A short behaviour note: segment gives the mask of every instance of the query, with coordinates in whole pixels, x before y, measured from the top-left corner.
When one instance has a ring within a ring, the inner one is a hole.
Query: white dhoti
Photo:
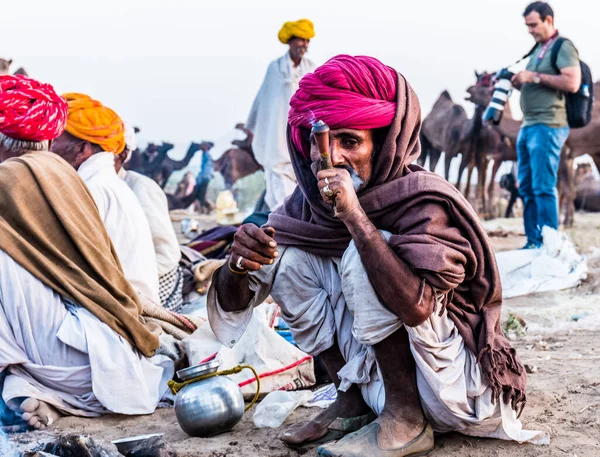
[[[375,413],[380,414],[385,404],[385,392],[372,345],[384,340],[403,325],[399,318],[381,303],[371,285],[357,249],[352,241],[342,259],[316,256],[296,248],[279,247],[280,255],[276,263],[250,275],[251,287],[255,292],[252,305],[257,306],[270,294],[281,307],[282,316],[290,328],[295,341],[300,349],[315,356],[337,343],[347,363],[338,374],[341,380],[340,390],[346,390],[352,383],[359,386],[365,401]],[[416,365],[418,390],[425,415],[436,432],[457,431],[467,435],[546,444],[549,438],[546,432],[525,431],[512,408],[501,401],[493,403],[491,388],[485,384],[474,354],[469,351],[454,324],[445,311],[441,316],[436,313],[418,327],[406,327]],[[211,288],[208,299],[208,308],[211,327],[219,339],[225,344],[233,345],[239,339],[252,311],[252,306],[239,313],[226,313],[220,308],[215,291]]]
[[[166,356],[156,356],[151,359],[144,357],[125,340],[84,308],[67,302],[0,250],[0,372],[8,370],[2,394],[4,402],[29,397],[49,403],[64,413],[82,416],[95,416],[109,412],[124,414],[148,414],[153,412],[168,389],[166,382],[173,376],[173,363]]]

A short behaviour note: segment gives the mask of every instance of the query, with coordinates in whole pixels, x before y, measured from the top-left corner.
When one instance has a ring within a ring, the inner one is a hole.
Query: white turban
[[[137,143],[136,134],[133,126],[125,121],[125,132],[124,136],[125,138],[125,146],[127,150],[127,156],[125,160],[125,163],[131,159],[132,153],[137,147]]]

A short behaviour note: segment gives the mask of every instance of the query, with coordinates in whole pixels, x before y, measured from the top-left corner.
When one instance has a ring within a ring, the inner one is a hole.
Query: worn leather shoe
[[[318,455],[324,457],[413,457],[424,456],[434,449],[434,441],[433,430],[429,424],[426,424],[422,432],[414,439],[408,443],[398,448],[388,449],[384,449],[380,447],[378,439],[378,433],[380,427],[378,423],[372,423],[367,425],[357,432],[348,435],[337,442],[322,446],[318,448]]]

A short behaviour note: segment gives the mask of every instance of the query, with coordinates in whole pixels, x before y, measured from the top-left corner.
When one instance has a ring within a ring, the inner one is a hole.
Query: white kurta
[[[151,359],[144,357],[120,336],[85,309],[66,301],[19,265],[4,251],[0,250],[0,372],[8,370],[2,395],[5,402],[29,396],[48,403],[65,413],[83,416],[94,416],[108,412],[123,414],[151,414],[168,390],[167,383],[173,374],[173,362],[164,356],[156,356]]]
[[[249,322],[253,307],[258,305],[270,294],[281,307],[281,315],[289,326],[295,341],[300,349],[312,355],[317,355],[337,343],[347,364],[337,373],[341,380],[340,389],[345,390],[352,384],[358,384],[365,401],[377,415],[384,409],[385,392],[372,345],[379,343],[403,326],[403,322],[380,302],[369,280],[353,241],[341,259],[316,256],[296,248],[278,247],[280,255],[273,264],[248,274],[254,295],[250,307],[244,311],[226,314],[220,307],[214,287],[209,289],[207,307],[211,328],[222,343],[231,347],[239,340]],[[420,326],[406,327],[417,370],[417,384],[424,412],[433,429],[440,432],[457,431],[469,435],[543,444],[549,440],[545,432],[525,431],[510,406],[502,402],[493,403],[491,389],[485,382],[475,356],[470,352],[446,311],[441,317],[436,312]]]
[[[310,59],[303,58],[299,66],[295,67],[289,53],[270,63],[263,82],[255,99],[245,126],[254,133],[252,145],[256,160],[263,166],[265,172],[266,188],[265,201],[271,210],[282,204],[285,198],[291,194],[297,185],[288,151],[286,139],[287,123],[290,99],[297,89],[300,79],[306,74],[315,70],[316,66]]]
[[[118,175],[126,183],[136,196],[147,219],[150,229],[155,252],[159,277],[169,273],[177,267],[181,258],[181,252],[175,231],[169,215],[168,202],[165,193],[155,181],[137,172],[122,168]]]
[[[78,172],[90,191],[96,203],[106,230],[115,248],[126,278],[137,292],[152,300],[156,304],[160,304],[157,264],[151,233],[148,222],[139,202],[133,192],[124,181],[119,178],[114,167],[114,154],[107,152],[101,152],[93,155],[79,167]]]

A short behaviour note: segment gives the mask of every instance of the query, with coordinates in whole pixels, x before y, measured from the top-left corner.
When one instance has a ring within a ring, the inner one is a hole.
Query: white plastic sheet
[[[503,291],[503,298],[509,298],[542,292],[555,291],[576,287],[580,282],[586,278],[588,269],[586,258],[577,253],[573,244],[565,233],[560,232],[545,226],[542,231],[544,243],[540,249],[507,251],[496,254],[497,261],[502,281]]]
[[[209,325],[203,325],[192,335],[185,339],[183,344],[192,366],[214,358],[221,361],[220,370],[230,369],[238,365],[251,365],[258,373],[260,377],[260,393],[267,393],[278,390],[295,390],[310,387],[315,384],[314,363],[313,358],[288,342],[271,328],[273,320],[273,309],[277,305],[265,303],[254,310],[252,319],[243,336],[233,348],[224,347],[216,338]],[[239,384],[246,399],[251,399],[256,391],[256,385],[252,371],[246,370],[230,377]]]

